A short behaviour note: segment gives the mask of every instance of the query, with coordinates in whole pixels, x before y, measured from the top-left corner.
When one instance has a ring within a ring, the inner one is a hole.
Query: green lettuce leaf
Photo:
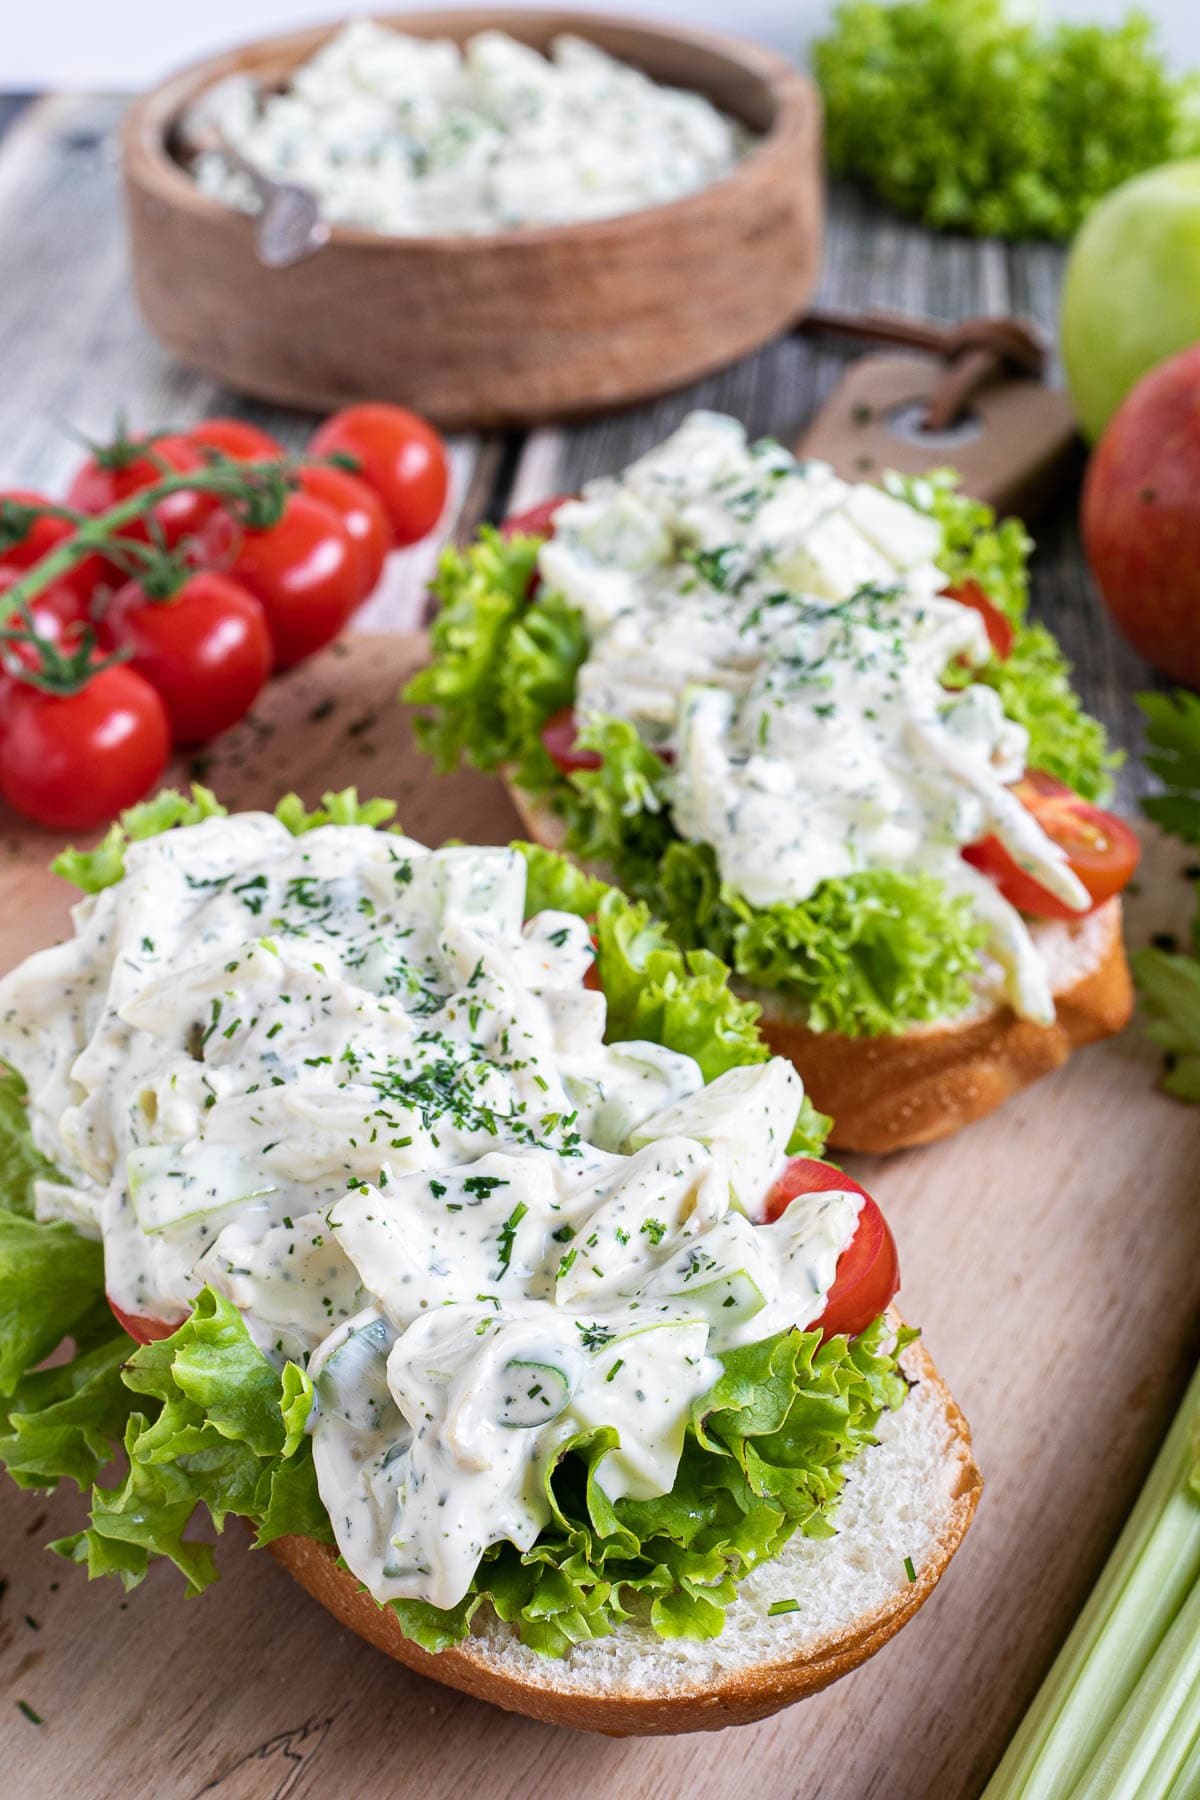
[[[831,1537],[849,1461],[876,1438],[879,1419],[902,1403],[908,1388],[897,1357],[915,1334],[905,1329],[895,1339],[882,1318],[854,1341],[793,1329],[726,1355],[722,1377],[695,1406],[673,1490],[655,1500],[610,1502],[596,1479],[596,1467],[618,1438],[611,1426],[582,1433],[567,1442],[544,1479],[552,1523],[525,1555],[506,1545],[485,1555],[468,1598],[453,1614],[406,1604],[398,1609],[406,1632],[431,1651],[462,1639],[477,1606],[485,1597],[529,1646],[546,1655],[562,1655],[572,1643],[605,1635],[627,1616],[647,1621],[661,1637],[703,1639],[719,1635],[741,1578],[796,1536]]]
[[[299,795],[291,792],[279,801],[274,810],[276,818],[295,836],[328,824],[361,825],[377,828],[393,820],[397,809],[395,802],[382,797],[360,802],[356,788],[351,787],[339,792],[329,792],[323,795],[322,806],[311,811],[306,809]]]
[[[129,843],[156,836],[173,828],[195,824],[209,817],[226,815],[226,810],[209,789],[194,784],[188,796],[173,790],[165,790],[125,811],[96,848],[85,852],[68,847],[51,864],[52,871],[87,893],[93,893],[119,882],[124,873],[124,856]]]
[[[281,1376],[252,1342],[239,1312],[228,1300],[205,1287],[190,1317],[169,1338],[142,1346],[126,1358],[120,1373],[124,1386],[144,1403],[127,1418],[124,1440],[128,1471],[115,1487],[94,1487],[89,1527],[54,1546],[94,1574],[117,1572],[128,1588],[139,1583],[154,1557],[167,1557],[184,1575],[189,1594],[201,1592],[216,1576],[211,1547],[186,1537],[197,1515],[204,1511],[219,1532],[231,1513],[250,1522],[260,1545],[292,1532],[332,1543],[332,1532],[317,1490],[309,1440],[302,1430],[313,1396],[303,1372]]]
[[[90,895],[117,883],[125,874],[125,853],[130,843],[157,836],[171,829],[193,825],[211,817],[227,817],[227,810],[209,790],[194,784],[188,797],[174,790],[164,790],[151,799],[125,811],[111,827],[99,846],[91,851],[65,850],[51,864],[52,871]],[[276,816],[294,836],[330,823],[378,827],[394,819],[396,804],[382,797],[360,802],[355,787],[335,793],[326,793],[320,808],[309,811],[295,792],[284,796],[274,809]]]
[[[967,1006],[984,934],[965,896],[950,895],[938,879],[924,874],[879,869],[824,882],[807,901],[755,908],[722,882],[709,846],[676,842],[663,860],[656,910],[679,941],[707,943],[754,987],[777,990],[804,1010],[811,1028],[853,1035],[896,1033],[917,1022],[951,1015]]]
[[[32,1220],[34,1216],[33,1183],[38,1177],[53,1177],[55,1172],[47,1160],[36,1150],[28,1125],[25,1084],[17,1073],[0,1063],[0,1208]]]
[[[486,771],[511,763],[519,765],[522,784],[536,792],[555,779],[554,766],[541,748],[538,735],[547,718],[571,701],[577,669],[586,655],[586,639],[579,616],[558,595],[541,594],[535,607],[527,603],[541,539],[519,535],[507,540],[491,526],[482,528],[478,541],[465,549],[444,551],[433,589],[441,604],[431,630],[433,660],[406,685],[402,697],[408,703],[434,709],[416,722],[417,740],[444,772],[464,760]]]
[[[532,844],[518,844],[527,865],[526,916],[545,910],[567,911],[594,921],[598,973],[608,1006],[606,1035],[607,1041],[650,1040],[694,1057],[707,1083],[732,1067],[763,1061],[769,1053],[757,1030],[760,1008],[732,993],[727,966],[705,948],[682,949],[642,903],[632,902],[622,891],[588,875],[565,857]],[[831,1121],[805,1096],[789,1147],[789,1154],[821,1156]]]

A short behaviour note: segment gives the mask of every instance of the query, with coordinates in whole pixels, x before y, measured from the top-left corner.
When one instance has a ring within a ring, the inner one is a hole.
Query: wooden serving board
[[[928,1607],[870,1664],[812,1701],[730,1735],[616,1741],[587,1737],[505,1714],[408,1673],[345,1632],[233,1527],[219,1555],[225,1578],[200,1601],[184,1605],[174,1572],[161,1567],[130,1597],[43,1554],[41,1544],[80,1522],[82,1507],[73,1489],[47,1499],[0,1484],[0,1788],[21,1800],[118,1795],[124,1800],[376,1800],[401,1795],[430,1800],[546,1795],[833,1800],[970,1800],[977,1795],[1092,1583],[1147,1469],[1198,1353],[1200,1114],[1155,1093],[1157,1059],[1136,1026],[1120,1040],[1079,1053],[1065,1070],[947,1144],[854,1168],[879,1194],[897,1232],[904,1270],[903,1300],[971,1420],[986,1487],[973,1530]],[[394,796],[412,835],[506,841],[518,825],[497,783],[472,775],[438,780],[414,748],[395,690],[422,653],[418,638],[357,638],[275,684],[254,721],[230,735],[204,776],[230,805],[267,805],[292,785],[312,804],[331,786]],[[44,872],[53,842],[0,823],[0,968],[61,932],[71,894]],[[1133,942],[1184,925],[1192,901],[1176,849],[1155,839],[1129,909]]]

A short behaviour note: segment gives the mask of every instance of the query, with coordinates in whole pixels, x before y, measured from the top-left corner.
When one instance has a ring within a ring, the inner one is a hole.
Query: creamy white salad
[[[648,744],[671,753],[667,789],[680,836],[712,845],[722,879],[755,906],[808,899],[824,880],[876,868],[929,871],[969,900],[989,934],[983,984],[1034,1021],[1055,1017],[1049,976],[1024,920],[989,879],[962,860],[960,848],[993,833],[1046,890],[1083,914],[1092,902],[1064,855],[1008,789],[1024,773],[1028,733],[1004,714],[997,692],[978,682],[949,692],[942,679],[957,658],[977,667],[990,655],[985,625],[977,613],[940,593],[947,579],[936,564],[941,528],[909,504],[873,485],[844,483],[825,462],[799,461],[773,440],[748,444],[743,426],[729,417],[697,411],[671,437],[616,477],[593,481],[554,514],[554,535],[540,549],[540,577],[581,613],[590,639],[574,702],[581,723],[605,716],[631,721]]]
[[[306,1362],[317,1391],[311,1427],[318,1483],[342,1556],[377,1599],[416,1598],[449,1608],[466,1594],[484,1549],[504,1538],[526,1550],[549,1520],[544,1473],[563,1440],[591,1426],[616,1425],[621,1439],[597,1467],[608,1496],[649,1498],[671,1490],[693,1402],[716,1381],[727,1349],[818,1318],[862,1204],[854,1193],[803,1195],[773,1224],[760,1223],[802,1103],[799,1076],[781,1059],[729,1071],[706,1087],[693,1059],[648,1042],[605,1043],[606,999],[583,982],[594,954],[585,921],[545,911],[525,922],[526,864],[510,849],[426,848],[399,835],[331,825],[295,838],[269,814],[210,819],[128,847],[124,880],[77,905],[73,937],[28,959],[0,983],[0,1053],[27,1081],[32,1135],[62,1177],[37,1183],[38,1216],[65,1219],[103,1242],[108,1295],[128,1315],[177,1323],[206,1282],[232,1299],[268,1358]]]
[[[231,148],[264,177],[309,188],[329,222],[398,235],[471,234],[601,219],[650,207],[699,190],[728,174],[752,141],[751,134],[697,93],[665,87],[576,36],[558,36],[547,57],[498,31],[480,32],[461,48],[449,40],[416,38],[365,19],[344,27],[294,72],[284,92],[262,92],[250,76],[229,77],[200,98],[185,120],[185,138],[206,146],[194,161],[194,175],[204,192],[251,213],[262,203],[254,186],[226,152]]]

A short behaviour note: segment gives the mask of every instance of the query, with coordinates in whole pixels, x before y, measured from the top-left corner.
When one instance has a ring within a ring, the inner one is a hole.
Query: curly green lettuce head
[[[825,101],[826,144],[833,172],[858,178],[889,204],[938,228],[1011,238],[1068,238],[1099,199],[1122,180],[1200,146],[1195,81],[1174,81],[1156,48],[1151,22],[1136,10],[1115,26],[1060,23],[1042,27],[1023,6],[995,0],[839,0],[830,32],[813,45],[813,64]]]

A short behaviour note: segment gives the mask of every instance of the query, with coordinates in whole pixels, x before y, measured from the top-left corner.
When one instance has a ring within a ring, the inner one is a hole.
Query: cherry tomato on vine
[[[1005,660],[1010,655],[1015,639],[1015,629],[1011,621],[988,597],[980,585],[972,579],[966,579],[942,590],[945,596],[950,598],[978,613],[983,620],[992,649],[999,660]]]
[[[360,553],[341,519],[329,506],[303,492],[290,497],[280,522],[267,530],[246,530],[236,537],[227,574],[247,588],[262,604],[274,648],[275,668],[289,667],[314,653],[336,637],[365,596]]]
[[[363,481],[333,466],[313,466],[302,470],[299,478],[300,490],[332,508],[337,514],[357,547],[361,561],[361,578],[364,596],[373,592],[379,581],[391,543],[391,530],[388,516],[378,495]]]
[[[889,1305],[899,1288],[899,1263],[893,1236],[876,1202],[858,1183],[818,1159],[794,1157],[766,1198],[765,1223],[774,1223],[798,1196],[818,1192],[846,1192],[863,1197],[853,1237],[839,1257],[834,1282],[826,1298],[823,1312],[806,1329],[820,1329],[825,1337],[844,1334],[853,1336],[864,1330]]]
[[[124,440],[95,450],[78,469],[68,490],[67,503],[73,509],[95,515],[104,512],[164,477],[163,463],[170,472],[185,473],[208,466],[198,445],[182,434],[167,434],[150,439]],[[157,502],[152,514],[166,547],[173,548],[186,537],[196,536],[218,505],[210,493],[184,489]],[[138,518],[122,528],[120,535],[141,542],[149,541],[151,535],[145,518]],[[128,571],[120,570],[122,580]]]
[[[1066,853],[1069,865],[1088,891],[1092,911],[1125,887],[1136,869],[1141,849],[1134,831],[1116,816],[1088,802],[1054,776],[1031,769],[1012,789],[1046,834]],[[1024,871],[997,838],[989,837],[962,850],[963,859],[990,877],[1010,904],[1025,913],[1049,919],[1077,920],[1088,915],[1070,908]]]
[[[71,587],[55,582],[37,594],[29,605],[29,613],[36,633],[65,652],[78,643],[87,624],[86,605]],[[40,659],[36,647],[27,643],[9,641],[0,643],[0,711],[14,685],[21,685],[13,680],[13,671],[37,668]],[[15,614],[4,616],[3,597],[21,578],[24,571],[0,566],[0,622],[5,627],[21,630],[24,622]]]
[[[111,1312],[122,1329],[140,1345],[164,1339],[172,1335],[178,1327],[149,1316],[128,1313],[118,1306],[110,1296],[106,1296]]]
[[[411,411],[387,403],[377,402],[352,405],[332,415],[314,434],[308,449],[315,455],[345,454],[359,465],[354,472],[379,495],[390,521],[395,545],[409,546],[427,535],[437,523],[444,509],[449,483],[449,469],[443,440],[431,426]]]
[[[191,745],[208,741],[240,720],[256,699],[273,667],[273,647],[262,605],[247,589],[223,574],[202,570],[190,575],[176,593],[165,599],[154,598],[135,580],[118,590],[104,616],[100,637],[106,649],[126,648],[132,652],[128,665],[149,680],[162,699],[176,744]]]
[[[18,811],[45,827],[78,831],[103,824],[144,797],[159,781],[171,750],[167,711],[155,690],[141,675],[121,665],[102,669],[74,694],[49,694],[25,682],[14,682],[7,696],[0,745],[0,793]]]
[[[224,417],[217,417],[203,420],[183,434],[192,442],[236,461],[258,461],[284,457],[287,453],[285,447],[263,429],[248,422]]]
[[[23,573],[75,532],[70,520],[44,515],[34,520],[22,536],[12,541],[4,526],[3,511],[5,502],[13,502],[17,506],[47,506],[53,504],[43,496],[27,490],[5,490],[0,493],[0,569]],[[81,559],[56,579],[55,586],[71,588],[83,602],[89,598],[101,579],[102,563],[97,555],[91,554]]]

